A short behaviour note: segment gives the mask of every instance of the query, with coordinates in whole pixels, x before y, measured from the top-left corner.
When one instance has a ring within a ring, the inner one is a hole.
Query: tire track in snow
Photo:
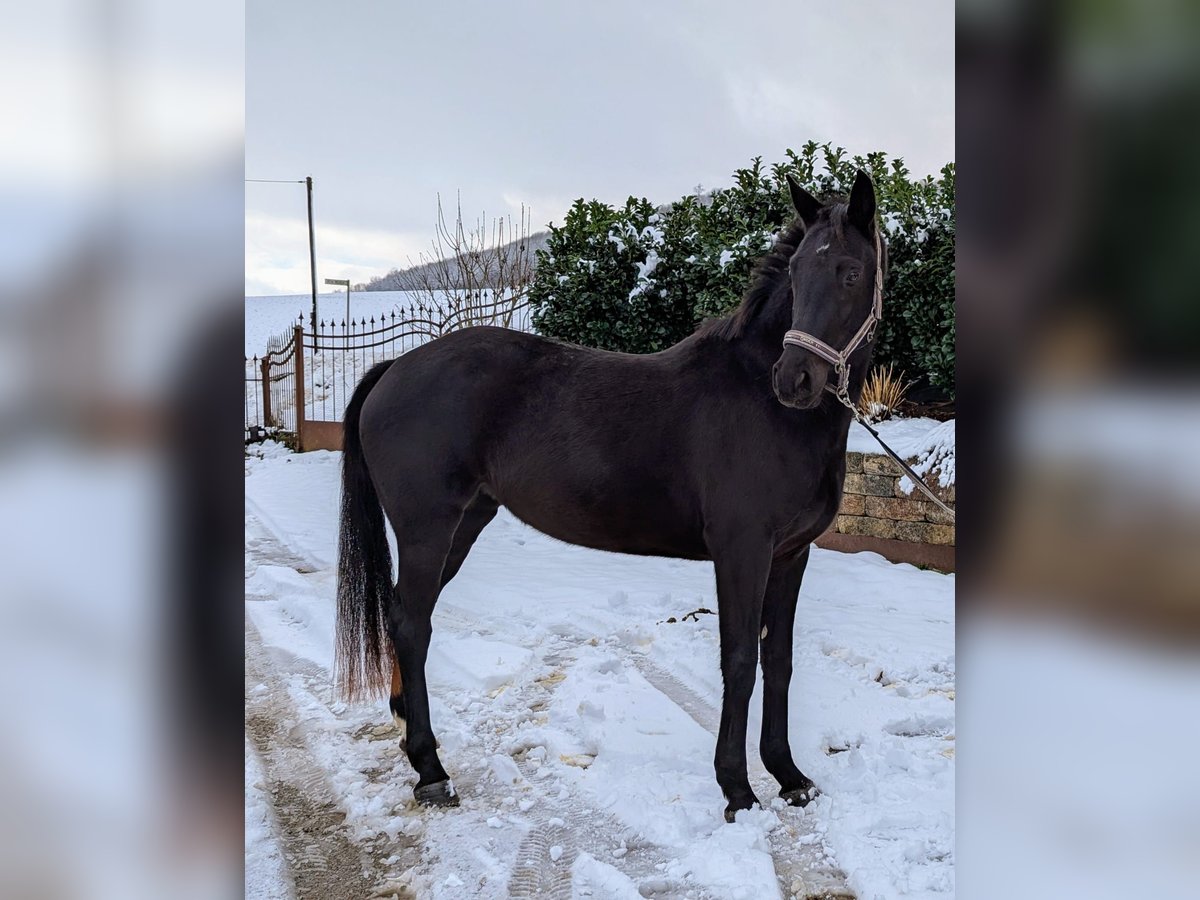
[[[566,819],[560,816],[550,816],[542,812],[537,822],[519,844],[509,881],[508,894],[512,900],[546,897],[556,900],[571,900],[573,893],[572,867],[579,852],[573,831],[568,829]],[[533,694],[522,704],[530,709],[547,707],[557,684],[564,680],[557,674],[564,673],[572,659],[554,652],[542,655],[541,662],[556,667],[550,676],[535,678],[521,693]],[[522,776],[532,784],[535,776],[532,762],[527,757],[516,764]],[[455,609],[454,614],[462,617],[462,613]],[[557,848],[557,853],[552,855],[552,848]]]
[[[357,842],[348,835],[343,797],[329,783],[331,773],[307,743],[304,724],[313,713],[300,711],[307,703],[319,706],[342,725],[327,735],[355,744],[395,739],[395,726],[357,727],[345,718],[345,706],[335,701],[333,680],[329,670],[280,646],[266,644],[246,610],[246,730],[269,783],[265,785],[294,885],[293,896],[345,900],[370,897],[413,898],[412,876],[428,867],[416,838],[404,833],[391,837],[374,823],[357,822],[356,827],[366,827],[369,837]],[[277,532],[269,517],[259,518],[248,510],[246,520],[246,568],[248,577],[258,564],[284,566],[304,575],[321,572],[321,563],[297,552]],[[362,774],[373,784],[391,783],[394,766],[363,767]],[[359,874],[356,880],[350,858],[356,860]]]
[[[541,815],[519,845],[509,880],[509,896],[513,898],[549,897],[570,900],[573,893],[572,866],[579,853],[573,834],[582,823],[577,815],[564,812],[564,816]],[[286,566],[303,573],[317,571],[316,562],[294,552],[284,537],[278,534],[270,519],[254,505],[254,513],[247,512],[247,556],[257,562]],[[453,633],[512,639],[517,638],[472,615],[470,611],[442,600],[434,609],[434,627]],[[499,812],[502,800],[501,791],[480,786],[475,798]],[[372,728],[360,728],[353,738],[372,740],[388,739],[379,731],[394,733],[390,725]],[[323,871],[328,869],[318,852],[306,847],[301,854],[310,868]],[[277,811],[286,844],[297,837],[293,817],[281,815]],[[546,695],[521,704],[529,709],[547,701],[549,690],[542,690]],[[260,723],[264,731],[274,727],[274,717],[264,717]],[[543,655],[541,662],[553,665],[564,661],[554,656]],[[526,761],[518,766],[526,780],[533,781]],[[364,773],[373,781],[385,776],[385,770]],[[515,699],[530,686],[512,685]],[[534,679],[531,684],[534,689],[548,687],[545,680]],[[485,755],[497,753],[498,747],[481,747]],[[469,787],[458,777],[455,782],[460,791]],[[307,780],[311,783],[320,776],[314,769]],[[558,859],[551,859],[551,847],[558,847]],[[247,647],[251,640],[249,632],[253,626],[247,621]],[[578,802],[572,797],[569,806],[578,807]],[[576,828],[567,828],[568,816]]]
[[[852,900],[855,896],[846,883],[846,874],[830,861],[831,855],[824,840],[814,828],[815,816],[810,812],[793,822],[796,816],[789,816],[781,828],[774,829],[768,836],[777,876],[784,894],[803,900]],[[711,703],[673,675],[660,668],[643,654],[633,654],[632,659],[637,669],[648,682],[716,738],[719,729],[720,713]],[[751,746],[747,756],[751,777],[760,783],[757,787],[761,797],[761,782],[768,781],[770,792],[775,793],[776,782],[763,767],[756,746]]]
[[[559,819],[553,823],[543,821],[533,827],[520,844],[509,883],[509,897],[518,900],[545,897],[555,900],[571,900],[573,892],[572,866],[578,855],[572,832],[566,827],[565,820]],[[550,853],[552,848],[558,848],[557,858]]]
[[[415,853],[417,848],[392,845],[362,846],[351,839],[344,826],[345,816],[306,743],[302,719],[290,700],[287,689],[272,667],[256,628],[247,616],[245,627],[246,701],[246,731],[267,779],[266,789],[279,830],[279,836],[296,900],[361,900],[387,885],[385,854]]]
[[[272,527],[253,501],[247,498],[246,502],[248,507],[253,507],[255,511],[247,510],[245,524],[245,548],[247,560],[292,568],[300,574],[312,574],[320,568],[311,558],[296,552],[276,530]]]
[[[584,805],[566,784],[556,783],[567,791],[564,799],[549,797],[543,789],[536,794],[541,809],[514,854],[507,895],[517,900],[542,897],[570,899],[574,893],[572,867],[581,850],[609,863],[636,883],[645,897],[680,896],[690,888],[692,897],[703,900],[705,892],[662,877],[654,866],[667,860],[649,844],[631,838],[622,860],[613,859],[611,837],[630,830],[612,817],[589,810],[586,816],[579,811]],[[571,661],[572,640],[548,630],[538,633],[505,629],[500,619],[477,617],[471,609],[441,600],[435,610],[435,628],[455,636],[475,634],[523,646],[536,639],[536,660],[525,679],[509,684],[510,702],[523,709],[544,709],[561,678],[548,678],[539,670],[551,665],[559,676]],[[250,556],[256,562],[287,566],[299,571],[316,571],[315,561],[298,556],[273,534],[266,522],[249,516],[247,533],[256,535]],[[289,657],[288,670],[301,678],[309,694],[337,717],[328,685],[328,672],[283,650],[270,657]],[[468,770],[454,780],[460,792],[469,792],[473,802],[500,814],[506,790],[477,781]],[[395,733],[390,723],[358,728],[349,738],[368,741],[391,740]],[[478,748],[484,757],[503,752],[500,746],[510,734],[494,734]],[[525,780],[535,787],[542,784],[533,771],[536,767],[527,759],[514,760]],[[393,776],[395,767],[386,764],[363,773],[375,782]],[[317,852],[309,847],[303,856],[309,868],[328,869]],[[285,831],[294,831],[294,817],[280,817]],[[424,872],[428,867],[419,858],[409,865]],[[321,779],[314,769],[307,780],[310,785]],[[260,725],[274,727],[270,716]],[[550,850],[557,847],[557,859],[552,858]],[[384,894],[393,888],[385,882]],[[588,837],[581,848],[579,837]]]
[[[846,882],[846,875],[832,860],[832,855],[822,836],[815,829],[815,816],[793,808],[791,817],[781,819],[782,827],[774,829],[769,836],[772,858],[783,894],[803,900],[854,900],[855,895]],[[692,688],[655,664],[646,654],[634,651],[626,656],[649,683],[715,738],[719,732],[720,710]],[[751,739],[747,756],[749,773],[759,796],[775,795],[778,785],[762,765],[756,743]],[[560,628],[559,633],[586,640],[583,631],[568,625]]]
[[[542,812],[518,848],[509,884],[509,897],[513,900],[547,897],[557,900],[570,900],[574,896],[573,865],[582,851],[615,868],[630,879],[644,897],[677,897],[688,891],[690,896],[700,898],[709,896],[701,889],[661,877],[661,869],[669,860],[651,844],[631,838],[623,840],[624,850],[618,859],[612,856],[612,837],[632,831],[613,816],[585,807],[567,786],[559,782],[566,792],[566,798],[550,797],[546,791],[541,796]],[[556,687],[573,659],[570,651],[543,654],[541,662],[557,668],[550,676],[538,676],[518,690],[529,708],[543,708],[548,705]],[[527,757],[515,762],[523,777],[531,784],[538,783],[534,763]],[[559,635],[558,644],[570,647]]]
[[[573,897],[573,865],[580,852],[586,852],[628,876],[644,897],[676,897],[684,894],[702,900],[710,896],[702,886],[664,877],[660,865],[670,861],[655,845],[634,836],[627,825],[610,815],[587,808],[567,783],[558,782],[568,795],[563,799],[537,795],[543,809],[517,849],[509,880],[509,896],[515,900],[538,897],[565,898]],[[560,620],[542,627],[525,628],[519,631],[504,627],[505,619],[479,616],[474,610],[440,597],[434,611],[434,627],[463,635],[476,634],[526,646],[532,638],[542,646],[536,662],[564,668],[571,661],[569,649],[576,644],[607,642],[612,638],[611,623],[601,617],[576,614],[573,624]],[[269,517],[248,515],[260,536],[258,558],[263,562],[288,566],[299,572],[316,572],[322,567],[314,560],[293,550]],[[720,716],[707,701],[667,674],[678,688],[673,694],[650,682],[714,736]],[[544,708],[559,681],[532,674],[524,683],[511,683],[512,698],[526,709]],[[500,812],[502,793],[479,782],[474,797]],[[628,834],[627,850],[619,859],[612,856],[612,836]],[[537,785],[530,760],[514,760],[526,781]],[[853,898],[851,893],[797,893],[793,895],[804,898]],[[485,756],[504,752],[495,746],[483,746]],[[556,861],[549,856],[551,847],[560,847],[562,852]],[[355,735],[356,739],[380,740],[384,735]],[[454,779],[460,791],[469,786],[460,778]],[[624,654],[639,662],[641,654]],[[594,630],[579,627],[590,623]]]

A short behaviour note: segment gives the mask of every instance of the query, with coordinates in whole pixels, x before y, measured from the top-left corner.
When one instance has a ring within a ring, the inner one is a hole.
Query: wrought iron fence
[[[531,325],[528,303],[485,291],[473,296],[460,297],[447,309],[425,301],[414,301],[405,308],[358,319],[308,322],[302,313],[291,331],[272,337],[264,354],[246,359],[245,435],[247,442],[274,436],[289,441],[298,439],[304,423],[338,423],[358,381],[376,363],[392,359],[451,331],[474,325],[491,325],[528,331]]]
[[[297,327],[270,337],[264,355],[245,358],[245,440],[252,441],[277,436],[285,437],[296,434],[296,372],[295,335]]]

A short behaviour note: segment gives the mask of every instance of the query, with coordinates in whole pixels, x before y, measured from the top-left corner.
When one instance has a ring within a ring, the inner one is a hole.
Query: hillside
[[[423,283],[423,276],[440,263],[428,262],[402,269],[394,268],[384,275],[374,278],[367,282],[353,286],[354,291],[402,291],[419,289]],[[524,239],[535,258],[536,266],[536,251],[547,247],[550,231],[540,231]],[[516,248],[519,241],[515,240],[504,245],[501,251],[510,252]],[[451,259],[448,264],[452,267],[456,264]]]

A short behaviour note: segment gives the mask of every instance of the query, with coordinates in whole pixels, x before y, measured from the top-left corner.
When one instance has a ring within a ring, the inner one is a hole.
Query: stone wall
[[[955,545],[953,520],[914,486],[910,494],[899,488],[903,475],[887,455],[851,452],[847,456],[847,471],[842,502],[835,527],[839,533],[941,545]],[[953,507],[955,496],[954,485],[944,488],[937,485],[937,471],[926,476],[926,484],[933,488],[942,501]]]
[[[835,524],[816,542],[819,546],[850,552],[869,550],[877,552],[894,561],[924,565],[947,571],[954,570],[955,529],[951,519],[914,486],[911,493],[904,493],[898,486],[903,476],[899,469],[886,455],[849,451],[842,503]],[[954,485],[944,488],[937,485],[937,473],[926,475],[926,481],[943,501],[953,508],[955,499]]]

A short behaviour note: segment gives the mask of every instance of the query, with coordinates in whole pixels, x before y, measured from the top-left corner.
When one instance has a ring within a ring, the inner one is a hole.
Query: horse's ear
[[[862,233],[868,236],[872,235],[875,222],[876,200],[873,184],[869,176],[862,170],[858,169],[848,202],[848,218],[851,224],[859,228]]]
[[[811,228],[817,220],[822,204],[802,187],[789,172],[786,177],[790,193],[791,201],[795,210],[807,227]]]

